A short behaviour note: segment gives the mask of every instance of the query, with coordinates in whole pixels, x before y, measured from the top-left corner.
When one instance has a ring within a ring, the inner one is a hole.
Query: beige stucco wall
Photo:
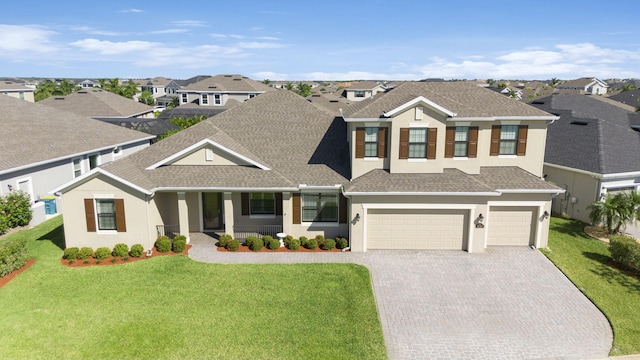
[[[236,165],[247,166],[251,164],[230,154],[212,145],[207,145],[202,148],[198,149],[187,155],[173,162],[172,165]],[[209,149],[214,153],[211,161],[206,160],[206,149]]]
[[[130,246],[134,244],[142,244],[145,249],[150,249],[153,245],[156,235],[155,223],[151,223],[156,214],[149,213],[149,206],[146,199],[146,195],[137,191],[124,186],[103,175],[98,176],[78,186],[72,191],[65,193],[60,197],[65,205],[64,224],[66,247],[91,247],[95,250],[99,247],[107,247],[111,248],[118,243],[124,243]],[[127,232],[87,232],[85,218],[84,199],[100,197],[110,197],[124,200],[125,216]]]
[[[542,169],[546,140],[546,121],[455,121],[449,120],[442,114],[433,110],[424,104],[418,104],[422,109],[422,119],[416,119],[416,107],[412,107],[393,117],[391,122],[370,123],[354,122],[349,123],[352,170],[352,178],[356,178],[374,169],[388,169],[393,173],[440,173],[445,168],[457,168],[469,174],[478,174],[481,167],[494,166],[517,166],[537,176],[542,176]],[[399,159],[399,146],[400,128],[423,127],[437,129],[436,159]],[[491,132],[492,125],[528,125],[526,156],[490,156]],[[477,158],[445,158],[446,126],[479,126]],[[387,143],[387,158],[383,159],[368,158],[360,159],[355,158],[355,133],[357,128],[366,126],[377,127],[389,127]]]
[[[465,224],[471,230],[466,232],[468,237],[465,241],[468,247],[466,250],[470,252],[483,252],[486,246],[487,235],[486,226],[476,228],[475,224],[480,213],[487,219],[489,206],[527,206],[535,208],[534,215],[540,218],[545,210],[551,212],[551,196],[547,194],[506,194],[501,196],[491,197],[456,196],[379,196],[369,195],[351,197],[349,237],[351,244],[351,250],[356,252],[365,251],[365,235],[367,223],[367,209],[379,208],[398,209],[458,209],[469,211],[469,218],[472,224]],[[549,219],[538,220],[536,232],[539,232],[537,244],[541,247],[547,247]],[[356,214],[360,214],[360,221],[355,221]]]
[[[599,192],[600,181],[592,176],[565,169],[544,165],[544,171],[547,181],[551,182],[562,188],[566,188],[566,193],[558,195],[553,201],[553,212],[556,214],[589,223],[589,209],[587,208],[592,202],[597,200]]]
[[[26,101],[34,103],[35,102],[34,97],[34,92],[25,89],[24,91],[4,91],[0,92],[1,93],[17,99],[22,99]]]

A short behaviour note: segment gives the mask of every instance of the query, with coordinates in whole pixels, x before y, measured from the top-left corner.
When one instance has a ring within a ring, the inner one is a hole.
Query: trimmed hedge
[[[293,251],[298,250],[300,246],[300,242],[299,240],[294,238],[289,240],[286,245],[288,249],[293,250]]]
[[[275,250],[279,248],[280,247],[280,243],[278,239],[273,238],[272,236],[266,235],[262,237],[265,247],[266,247],[271,250]]]
[[[144,252],[144,247],[140,244],[133,244],[131,248],[129,254],[132,257],[138,258],[141,257]]]
[[[111,249],[107,247],[101,247],[95,250],[94,257],[98,260],[103,260],[107,258],[108,258],[111,253]]]
[[[186,236],[176,236],[173,241],[173,245],[172,246],[173,252],[178,253],[185,251],[186,247]]]
[[[161,236],[159,237],[158,237],[155,243],[155,248],[156,246],[157,251],[163,253],[171,251],[172,245],[171,240],[166,236]]]
[[[70,260],[71,260],[75,259],[78,252],[79,252],[79,248],[77,247],[70,247],[72,248],[68,248],[64,249],[63,255],[63,259]]]
[[[613,260],[618,263],[637,272],[640,272],[640,244],[632,237],[620,235],[610,237],[609,249]]]
[[[326,250],[332,250],[335,246],[336,244],[335,240],[331,239],[325,239],[320,246],[321,249]]]
[[[336,248],[340,249],[344,249],[348,247],[348,241],[346,238],[342,237],[336,237]]]
[[[239,249],[240,245],[238,240],[237,239],[233,239],[226,242],[225,250],[226,249],[229,251],[236,251]]]
[[[231,235],[227,234],[223,234],[219,236],[218,246],[226,248],[228,241],[233,240],[233,237]]]
[[[123,243],[118,243],[120,244],[116,244],[113,249],[112,255],[116,257],[123,257],[128,255],[129,250],[128,245],[127,245]]]
[[[250,250],[254,251],[258,251],[262,249],[264,244],[262,239],[258,238],[254,236],[248,236],[245,242],[246,242]]]
[[[81,260],[87,259],[91,257],[93,253],[93,249],[90,247],[82,247],[78,252],[76,255],[76,259]]]
[[[316,239],[314,238],[310,239],[309,239],[306,241],[305,248],[312,250],[316,249],[318,247],[318,243]]]
[[[25,263],[27,259],[26,243],[26,239],[19,239],[18,238],[11,240],[5,240],[0,243],[0,277],[3,277],[16,270],[20,269]]]

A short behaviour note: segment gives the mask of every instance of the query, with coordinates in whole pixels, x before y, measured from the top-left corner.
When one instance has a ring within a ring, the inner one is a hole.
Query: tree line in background
[[[83,89],[66,78],[58,82],[48,80],[38,84],[34,92],[34,98],[36,102],[40,101],[52,96],[64,96]],[[119,78],[113,78],[111,79],[98,79],[101,89],[131,99],[138,93],[137,84],[130,80],[124,83],[121,82]],[[155,100],[149,91],[146,90],[141,92],[138,101],[147,105],[155,105]]]

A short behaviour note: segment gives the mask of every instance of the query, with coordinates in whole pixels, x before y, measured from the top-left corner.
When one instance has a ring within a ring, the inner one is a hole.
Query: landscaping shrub
[[[236,251],[238,250],[240,245],[238,240],[234,239],[232,239],[226,242],[225,250],[226,249],[229,251]]]
[[[320,246],[322,250],[331,250],[335,247],[336,243],[335,240],[331,239],[325,239]]]
[[[233,238],[231,235],[227,234],[221,234],[219,238],[218,245],[219,247],[223,247],[226,248],[226,245],[228,241],[233,240]]]
[[[262,239],[266,247],[271,250],[275,250],[279,248],[280,246],[280,242],[279,240],[267,235],[268,236],[264,236],[263,239]]]
[[[77,247],[72,247],[64,250],[63,255],[63,259],[68,259],[66,260],[75,259],[78,252],[79,252],[79,248]]]
[[[622,265],[638,272],[640,272],[640,244],[632,237],[620,235],[610,237],[609,249],[613,260]]]
[[[250,247],[252,243],[259,239],[258,237],[249,235],[251,236],[247,236],[244,243],[248,246]]]
[[[116,257],[122,257],[127,256],[127,255],[129,251],[128,245],[127,245],[123,243],[118,243],[120,244],[116,244],[113,249],[112,255]]]
[[[186,237],[184,236],[176,236],[174,239],[172,248],[174,253],[180,253],[186,250]]]
[[[342,237],[336,237],[336,248],[340,249],[344,249],[348,247],[348,241],[346,238]]]
[[[249,249],[253,251],[257,251],[261,250],[264,244],[262,239],[256,237],[249,236],[247,239]],[[251,240],[248,238],[252,238]]]
[[[28,194],[22,191],[12,191],[2,199],[0,206],[0,214],[4,216],[8,220],[10,228],[20,226],[24,226],[28,225],[32,218],[31,200]]]
[[[0,212],[0,235],[4,234],[5,233],[9,230],[10,226],[10,223],[8,218],[2,214]]]
[[[137,258],[141,257],[144,252],[144,249],[142,245],[140,244],[134,244],[131,248],[129,254],[131,256]]]
[[[158,237],[155,243],[155,248],[156,246],[157,251],[163,253],[171,251],[172,245],[171,240],[166,236],[161,236],[159,237]]]
[[[93,249],[90,247],[82,247],[78,252],[76,255],[76,259],[81,260],[87,259],[91,257],[93,253]]]
[[[26,243],[26,239],[22,238],[18,238],[11,240],[6,240],[0,241],[0,277],[7,275],[13,271],[21,268],[25,263],[27,259]]]
[[[307,246],[308,238],[304,236],[300,236],[299,241],[301,246],[306,248]]]
[[[316,234],[315,239],[319,247],[320,245],[320,248],[323,244],[325,240],[325,237],[322,235],[317,235]]]
[[[299,240],[294,238],[295,239],[291,239],[286,245],[288,249],[293,250],[298,250],[300,246],[300,242]]]
[[[103,260],[107,258],[108,258],[111,253],[111,249],[110,249],[107,247],[101,247],[95,250],[94,257],[98,260]]]
[[[316,239],[314,238],[310,239],[309,238],[306,242],[305,248],[312,250],[316,249],[318,247],[318,243]]]

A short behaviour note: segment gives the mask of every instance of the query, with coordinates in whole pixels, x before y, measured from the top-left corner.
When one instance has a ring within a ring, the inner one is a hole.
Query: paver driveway
[[[367,266],[371,272],[374,290],[388,352],[390,359],[606,359],[612,343],[612,331],[605,317],[562,273],[539,252],[525,247],[494,247],[481,254],[471,254],[460,251],[370,251],[366,253],[232,253],[216,252],[212,239],[200,234],[192,234],[193,247],[189,254],[194,260],[221,263],[259,263],[352,262]]]

